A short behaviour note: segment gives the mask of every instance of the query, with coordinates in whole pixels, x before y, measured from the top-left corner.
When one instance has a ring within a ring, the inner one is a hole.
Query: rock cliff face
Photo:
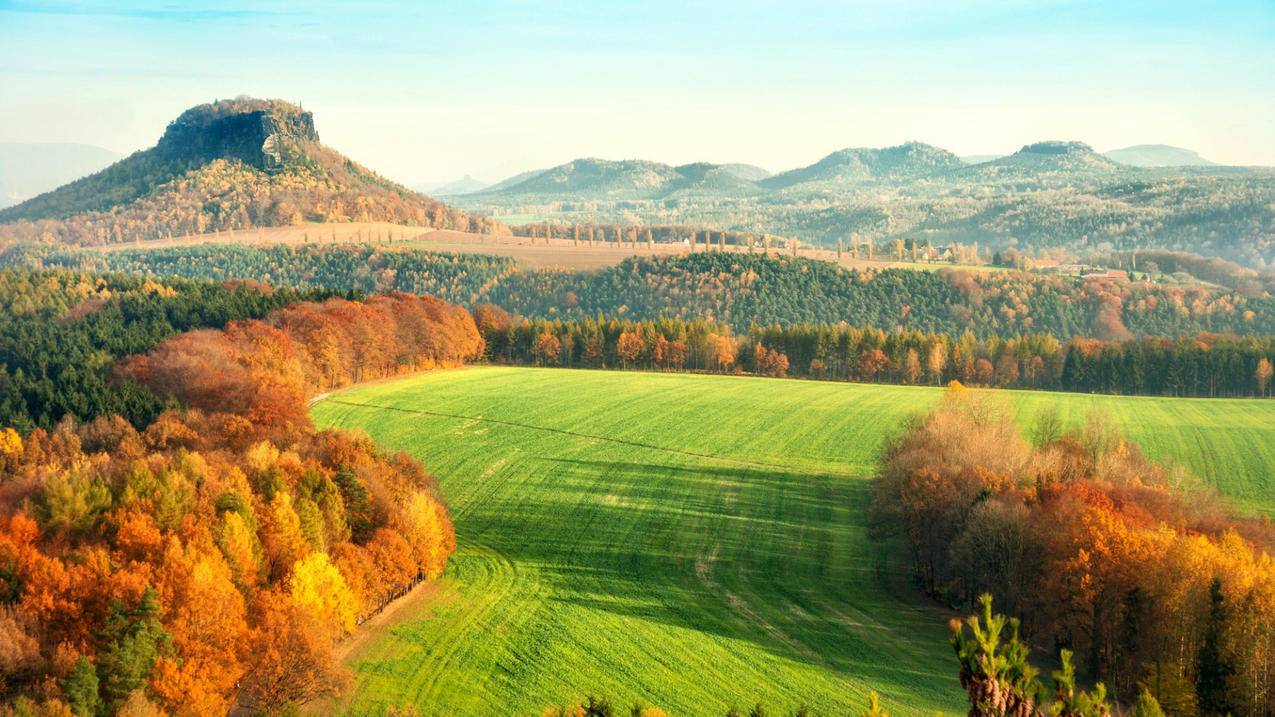
[[[170,124],[157,146],[157,152],[165,157],[200,162],[221,158],[236,158],[261,170],[275,171],[282,169],[300,142],[319,142],[314,126],[312,113],[281,103],[266,104],[258,102],[250,104],[239,101],[231,101],[200,106],[184,113]]]

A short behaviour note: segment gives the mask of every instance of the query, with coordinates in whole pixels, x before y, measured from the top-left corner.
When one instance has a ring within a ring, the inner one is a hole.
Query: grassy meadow
[[[857,712],[869,690],[877,690],[893,716],[965,712],[946,637],[948,613],[917,597],[907,579],[866,536],[867,481],[883,436],[939,398],[939,389],[720,376],[484,367],[419,375],[334,394],[312,408],[319,426],[363,429],[386,448],[408,450],[438,476],[456,525],[459,547],[443,580],[368,633],[347,655],[356,683],[339,708],[353,714],[378,714],[388,705],[416,704],[424,715],[533,715],[549,704],[600,692],[624,707],[638,699],[678,715],[722,715],[731,703],[746,709],[758,700],[780,715],[804,703],[825,716]],[[1106,413],[1155,458],[1180,462],[1246,510],[1275,510],[1275,401],[1167,399],[1004,392],[1026,425],[1051,404],[1071,423],[1095,409]]]

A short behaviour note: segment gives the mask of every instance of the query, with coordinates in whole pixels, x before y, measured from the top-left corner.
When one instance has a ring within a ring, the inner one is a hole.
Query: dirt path
[[[372,639],[380,636],[393,625],[398,616],[405,611],[410,612],[428,600],[439,594],[442,588],[438,580],[428,580],[420,582],[405,594],[393,600],[382,609],[363,623],[346,639],[334,647],[333,653],[337,661],[343,663],[362,646]]]

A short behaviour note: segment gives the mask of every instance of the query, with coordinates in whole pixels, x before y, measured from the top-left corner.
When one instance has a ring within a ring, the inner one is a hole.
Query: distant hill
[[[489,188],[492,184],[477,179],[467,173],[463,178],[421,189],[423,191],[436,196],[458,195],[478,192]]]
[[[1044,141],[1026,145],[1013,154],[971,167],[970,171],[986,176],[1036,176],[1058,174],[1110,173],[1119,170],[1119,165],[1094,151],[1088,144],[1075,141]]]
[[[113,151],[92,145],[64,143],[0,143],[0,209],[16,204],[78,178],[99,170],[120,159],[122,155]]]
[[[770,172],[760,167],[754,165],[734,163],[718,165],[722,170],[747,181],[756,182],[771,176]]]
[[[96,173],[0,211],[0,236],[31,239],[49,237],[76,244],[99,244],[267,226],[284,226],[305,222],[380,221],[472,231],[490,231],[499,226],[492,220],[468,215],[386,179],[320,143],[311,113],[284,101],[240,98],[197,106],[182,113],[169,125],[155,147],[136,153]]]
[[[1001,154],[978,154],[976,155],[964,155],[960,156],[960,159],[967,164],[978,164],[999,159],[1005,156]]]
[[[508,188],[519,184],[546,171],[545,169],[536,169],[522,172],[507,178],[488,187],[484,190],[484,193],[490,193],[499,192]]]
[[[1204,158],[1192,150],[1161,144],[1145,144],[1127,147],[1106,152],[1104,156],[1119,163],[1139,167],[1207,166],[1212,166],[1216,164]]]
[[[609,160],[594,158],[582,158],[545,170],[525,173],[494,186],[480,194],[510,197],[636,199],[653,199],[684,195],[748,196],[761,191],[750,178],[766,176],[765,170],[751,165],[696,163],[675,167],[662,163],[643,160]]]
[[[780,173],[758,182],[768,189],[780,189],[813,182],[842,182],[881,179],[915,178],[949,171],[966,166],[957,156],[946,150],[919,142],[911,142],[898,146],[883,148],[850,148],[837,151],[808,166]]]

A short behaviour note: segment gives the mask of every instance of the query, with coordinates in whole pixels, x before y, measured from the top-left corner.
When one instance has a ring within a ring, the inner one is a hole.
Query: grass
[[[597,692],[623,705],[640,699],[679,715],[721,715],[732,702],[744,708],[759,700],[781,715],[803,703],[827,716],[856,713],[869,690],[879,690],[890,713],[901,716],[964,712],[944,627],[949,614],[920,599],[866,534],[866,486],[883,434],[939,397],[937,389],[729,377],[489,367],[428,374],[354,389],[319,402],[312,412],[319,425],[365,429],[385,447],[408,450],[439,476],[456,524],[460,547],[439,587],[349,654],[356,685],[341,707],[355,714],[378,714],[388,705],[417,704],[425,715],[530,715],[545,705]],[[1182,460],[1250,510],[1275,508],[1275,401],[1177,400],[1008,392],[1024,423],[1050,403],[1073,422],[1094,408],[1107,412],[1154,456]]]

